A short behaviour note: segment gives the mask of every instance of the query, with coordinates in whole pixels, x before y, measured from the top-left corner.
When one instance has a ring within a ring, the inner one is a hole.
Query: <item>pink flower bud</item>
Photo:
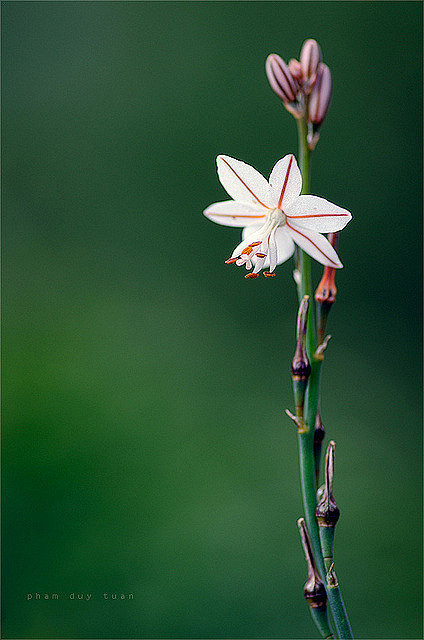
[[[332,93],[332,82],[331,73],[328,67],[324,63],[320,63],[318,67],[316,80],[314,85],[312,88],[310,97],[308,118],[309,122],[318,127],[321,125],[327,113],[331,101]]]
[[[303,75],[302,71],[302,67],[299,61],[295,59],[291,59],[288,64],[288,67],[292,75],[292,77],[300,83],[302,80]]]
[[[296,101],[297,91],[297,87],[294,79],[289,69],[282,58],[276,54],[272,54],[268,56],[266,63],[266,73],[271,86],[275,93],[282,99],[284,103],[291,103]]]
[[[303,74],[304,81],[310,86],[314,83],[316,76],[318,66],[322,59],[320,47],[316,41],[312,39],[307,39],[303,45],[300,56],[300,62]]]

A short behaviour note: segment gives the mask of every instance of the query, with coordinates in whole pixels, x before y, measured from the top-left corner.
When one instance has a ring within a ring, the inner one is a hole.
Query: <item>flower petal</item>
[[[253,224],[247,227],[242,230],[242,240],[248,239],[255,237],[257,233],[263,226],[264,225],[258,222],[257,223],[255,227]]]
[[[242,242],[238,245],[237,245],[232,254],[230,258],[233,258],[240,255],[243,249],[244,249],[250,244],[258,240],[258,232],[263,225],[252,225],[247,227],[243,229],[242,234]]]
[[[284,228],[280,227],[275,231],[275,240],[277,247],[277,265],[283,263],[293,255],[295,247],[294,243],[288,231]],[[240,251],[254,241],[256,233],[261,229],[260,225],[255,228],[252,226],[245,228],[242,233],[243,240],[247,240],[246,244],[240,249]],[[266,251],[267,256],[262,264],[261,268],[268,269],[270,266],[270,261],[268,253],[269,248],[268,241],[268,237],[263,241],[263,245],[260,249],[260,251]],[[256,264],[258,259],[255,255],[253,258],[253,263]]]
[[[295,248],[294,243],[290,235],[285,228],[281,227],[276,230],[275,238],[277,246],[277,264],[280,264],[284,262],[292,256]]]
[[[274,271],[277,265],[277,246],[275,240],[275,238],[276,228],[274,228],[269,237],[269,248],[268,253],[270,264],[270,272]]]
[[[236,227],[244,227],[248,225],[260,223],[265,217],[265,212],[263,207],[250,205],[232,200],[212,204],[203,212],[205,216],[214,222],[222,225]]]
[[[345,227],[352,217],[350,212],[328,201],[323,198],[311,195],[301,195],[285,211],[287,218],[300,227],[326,233],[339,231]]]
[[[263,223],[262,225],[259,221],[256,224],[256,228],[253,224],[248,227],[247,227],[241,232],[241,236],[243,240],[245,240],[251,236],[253,236],[263,227]]]
[[[284,210],[289,207],[292,202],[299,196],[302,188],[302,177],[295,158],[293,154],[289,154],[276,163],[271,173],[269,180],[273,202],[274,206]]]
[[[227,193],[235,200],[249,204],[259,205],[269,209],[272,205],[269,184],[261,174],[248,164],[225,155],[219,155],[217,159],[218,176]]]
[[[259,250],[251,261],[254,263],[254,268],[253,272],[258,273],[264,268],[269,268],[268,250],[269,248],[268,238],[265,238],[260,245]]]
[[[340,268],[343,266],[338,257],[336,252],[329,242],[324,236],[317,232],[312,230],[307,230],[295,224],[294,224],[292,220],[286,222],[286,226],[293,240],[305,251],[316,260],[322,264],[335,268]]]

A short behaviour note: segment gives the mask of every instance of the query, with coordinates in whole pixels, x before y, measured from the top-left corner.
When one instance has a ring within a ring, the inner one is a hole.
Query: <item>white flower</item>
[[[218,175],[222,184],[233,200],[212,204],[203,212],[207,217],[217,223],[228,226],[243,227],[242,241],[236,248],[227,263],[233,263],[254,270],[245,277],[254,279],[262,268],[269,268],[263,275],[272,277],[277,264],[281,264],[294,253],[294,242],[321,264],[340,269],[342,265],[334,249],[322,233],[336,232],[342,229],[352,217],[349,212],[319,197],[311,195],[300,195],[302,184],[302,177],[294,156],[290,153],[276,163],[271,173],[269,182],[251,166],[225,155],[217,156]]]

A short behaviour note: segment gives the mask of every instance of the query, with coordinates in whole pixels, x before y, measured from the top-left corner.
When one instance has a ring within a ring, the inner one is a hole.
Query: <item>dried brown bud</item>
[[[306,582],[304,586],[304,597],[307,602],[311,608],[326,609],[327,597],[324,585],[321,580],[316,580],[315,577]]]
[[[303,80],[303,86],[305,93],[309,93],[313,84],[316,82],[318,66],[322,59],[320,47],[316,41],[312,39],[307,39],[303,45],[300,56],[300,62],[302,70]]]
[[[305,340],[308,317],[309,301],[309,296],[305,295],[299,307],[297,323],[297,344],[296,349],[291,366],[294,393],[295,407],[297,416],[303,417],[304,401],[307,385],[311,370],[311,366],[307,357],[306,350]]]
[[[316,517],[320,527],[334,527],[339,519],[340,511],[335,502],[333,494],[334,457],[335,449],[335,441],[330,441],[327,451],[325,463],[325,487],[323,495],[316,509]]]
[[[325,437],[325,430],[322,424],[320,413],[319,409],[317,412],[315,426],[314,439],[314,443],[318,444],[322,443]]]
[[[305,295],[300,304],[298,313],[297,324],[297,344],[291,367],[293,378],[295,380],[307,380],[309,377],[311,369],[309,361],[307,357],[305,341],[309,304],[309,296]]]
[[[315,427],[314,434],[314,444],[313,442],[314,450],[315,474],[316,481],[316,485],[319,486],[320,464],[321,458],[322,444],[325,437],[325,431],[321,421],[320,410],[318,409],[316,417]]]
[[[310,375],[311,369],[309,362],[306,357],[300,356],[302,357],[296,357],[296,355],[292,362],[291,368],[293,380],[298,381],[307,381]]]
[[[304,597],[308,604],[311,608],[325,610],[327,598],[324,585],[318,573],[315,562],[309,537],[304,519],[300,518],[298,522],[302,543],[308,567],[308,579],[304,587]]]

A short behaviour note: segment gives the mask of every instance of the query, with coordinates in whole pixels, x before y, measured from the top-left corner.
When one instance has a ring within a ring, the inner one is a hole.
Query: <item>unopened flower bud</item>
[[[297,322],[297,344],[296,349],[291,366],[292,377],[294,388],[296,416],[303,416],[303,412],[304,400],[307,384],[311,370],[311,366],[307,357],[306,350],[305,340],[308,317],[309,301],[309,296],[305,295],[299,307]]]
[[[319,64],[322,59],[320,47],[316,41],[312,39],[307,39],[303,45],[300,56],[300,62],[302,70],[303,80],[303,88],[305,93],[309,93],[313,84],[314,84],[317,78],[317,72]]]
[[[294,79],[289,69],[283,59],[276,54],[270,54],[266,61],[266,73],[270,84],[275,93],[279,96],[284,103],[285,107],[298,119],[301,115],[301,110],[300,105],[297,99],[298,88]]]
[[[314,149],[319,139],[319,130],[324,120],[331,102],[332,92],[332,79],[330,70],[324,63],[320,63],[317,72],[316,79],[311,91],[308,110],[308,141],[310,149]]]
[[[332,267],[325,267],[324,273],[322,278],[317,288],[315,295],[315,300],[318,302],[327,306],[331,306],[335,302],[337,290],[335,283],[335,269]]]
[[[290,59],[288,65],[289,70],[291,73],[293,78],[300,84],[303,76],[302,67],[301,63],[298,60],[294,59]]]
[[[300,518],[298,521],[298,525],[308,567],[308,579],[304,587],[304,597],[311,609],[316,609],[325,610],[326,608],[327,597],[324,585],[318,573],[309,537],[304,519]]]
[[[331,441],[328,446],[325,463],[325,487],[323,495],[316,509],[316,517],[320,527],[335,527],[340,515],[340,511],[336,504],[333,494],[334,457],[335,449],[335,442]]]
[[[316,81],[313,87],[310,98],[308,120],[315,125],[321,125],[327,113],[330,103],[332,95],[332,79],[330,69],[324,63],[320,63],[318,66]]]
[[[324,338],[326,325],[328,314],[336,298],[337,289],[335,283],[335,269],[331,267],[325,267],[322,278],[315,293],[315,299],[317,303],[317,316],[318,338],[318,344],[321,344]],[[338,233],[328,233],[328,239],[333,248],[337,250],[338,246]]]

